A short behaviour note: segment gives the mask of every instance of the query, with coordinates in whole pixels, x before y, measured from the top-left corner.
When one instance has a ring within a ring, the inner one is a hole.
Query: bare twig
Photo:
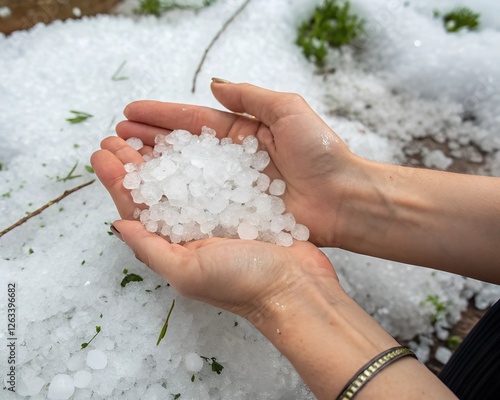
[[[63,194],[56,198],[46,203],[46,204],[34,211],[22,218],[15,223],[4,230],[0,232],[0,237],[1,237],[10,231],[21,225],[33,217],[39,214],[52,205],[57,203],[66,197],[75,192],[95,182],[95,180],[92,180],[88,182],[66,191]]]
[[[232,22],[245,8],[249,4],[251,0],[245,0],[244,2],[228,20],[224,24],[214,37],[208,46],[205,50],[203,55],[196,70],[193,78],[192,87],[192,93],[194,93],[196,89],[196,82],[198,75],[200,72],[208,53],[215,43],[219,38],[222,34]]]

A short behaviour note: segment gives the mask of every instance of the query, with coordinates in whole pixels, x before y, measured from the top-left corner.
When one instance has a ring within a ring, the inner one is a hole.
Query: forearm
[[[353,178],[342,206],[339,229],[341,233],[339,247],[352,251],[382,258],[435,268],[496,283],[500,283],[500,269],[498,262],[500,258],[500,178],[465,175],[375,163],[363,161]]]
[[[303,291],[286,302],[278,304],[270,304],[267,312],[256,321],[252,321],[261,331],[290,361],[318,399],[336,399],[344,386],[366,362],[387,349],[398,345],[396,341],[389,335],[344,292],[334,280],[320,283]],[[415,359],[407,357],[389,366],[372,379],[357,395],[356,400],[371,399],[440,399],[455,398],[443,384],[421,364]]]

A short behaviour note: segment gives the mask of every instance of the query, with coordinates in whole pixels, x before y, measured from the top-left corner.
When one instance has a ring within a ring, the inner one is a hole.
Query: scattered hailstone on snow
[[[186,369],[190,372],[195,373],[201,371],[204,362],[202,358],[196,353],[190,353],[186,355],[185,360]]]
[[[286,183],[280,179],[272,180],[262,172],[271,160],[267,151],[259,151],[258,139],[253,136],[241,137],[242,144],[233,143],[230,138],[218,139],[214,130],[204,127],[199,136],[184,130],[175,130],[167,135],[157,135],[153,152],[143,156],[145,162],[139,165],[125,164],[124,168],[127,173],[123,181],[124,187],[131,190],[131,196],[136,204],[145,204],[148,208],[134,210],[134,217],[140,220],[147,230],[169,238],[170,242],[177,243],[211,237],[222,237],[264,241],[290,247],[294,240],[308,241],[310,231],[303,225],[297,224],[291,213],[285,213],[285,203],[279,196],[286,191]],[[142,148],[142,140],[130,137],[126,142],[135,149]]]
[[[92,379],[92,375],[90,372],[83,370],[79,370],[81,371],[77,371],[73,377],[74,382],[74,386],[78,388],[83,388],[88,386]]]
[[[34,396],[38,394],[46,382],[42,378],[34,376],[36,377],[32,377],[24,378],[26,377],[21,377],[16,388],[16,393],[21,396]]]
[[[105,368],[107,364],[107,357],[105,353],[98,349],[93,349],[88,352],[86,362],[89,367],[95,370],[99,370]]]
[[[58,374],[51,380],[48,392],[48,398],[52,400],[66,400],[70,398],[73,394],[75,390],[73,379],[71,376],[64,374]]]

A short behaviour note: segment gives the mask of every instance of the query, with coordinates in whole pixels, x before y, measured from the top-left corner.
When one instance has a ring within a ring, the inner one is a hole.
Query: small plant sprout
[[[451,336],[446,340],[446,344],[449,349],[451,350],[455,350],[461,343],[462,342],[462,338],[458,336],[454,335],[452,336]]]
[[[70,113],[74,114],[74,116],[66,119],[69,122],[73,124],[81,123],[82,122],[94,116],[88,113],[74,110],[70,110]]]
[[[175,299],[173,299],[172,303],[170,308],[166,319],[159,336],[157,341],[156,346],[158,346],[162,339],[165,337],[168,327],[169,318],[170,318],[172,311],[175,305]]]
[[[121,282],[121,286],[124,287],[129,283],[132,282],[138,282],[143,281],[143,278],[136,274],[132,273],[127,275],[126,275]]]
[[[199,356],[203,359],[210,365],[211,365],[211,370],[217,374],[221,374],[221,373],[224,368],[224,367],[222,364],[218,363],[216,357],[212,357],[210,358],[202,356]]]
[[[100,326],[96,326],[95,328],[96,332],[94,336],[87,342],[81,344],[81,349],[83,349],[87,347],[101,331],[101,327]]]
[[[443,16],[443,22],[446,30],[451,33],[461,31],[459,30],[465,29],[471,31],[477,30],[479,26],[479,22],[480,14],[475,12],[470,9],[466,7],[457,7],[448,13]]]
[[[175,1],[169,0],[140,0],[138,8],[133,11],[138,14],[154,15],[158,17],[162,15],[165,12],[175,9],[179,9],[183,10],[190,9],[195,11],[203,8],[209,6],[217,0],[203,0],[200,5],[192,4],[182,4]]]
[[[94,173],[95,173],[94,169],[89,165],[85,165],[85,167],[84,167],[86,171],[93,174]]]
[[[120,65],[111,78],[114,81],[118,81],[130,79],[128,77],[124,76],[119,76],[127,61],[125,59]]]
[[[65,182],[68,180],[69,180],[81,177],[83,175],[73,175],[73,174],[77,167],[78,163],[77,161],[66,176],[62,178],[58,176],[56,176],[56,181],[59,182]]]
[[[348,1],[343,2],[338,0],[325,0],[321,6],[317,6],[312,17],[300,25],[296,42],[302,49],[303,53],[307,59],[311,60],[319,67],[324,67],[325,62],[325,58],[328,52],[328,47],[338,48],[351,43],[363,33],[363,27],[364,21],[350,11],[350,5]]]

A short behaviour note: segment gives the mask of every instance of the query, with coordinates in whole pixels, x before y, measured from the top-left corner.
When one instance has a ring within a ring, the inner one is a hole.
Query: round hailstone
[[[140,186],[141,182],[141,180],[138,174],[138,173],[132,171],[125,176],[123,182],[123,186],[127,189],[136,189]]]
[[[276,244],[280,245],[281,246],[288,247],[292,245],[293,243],[293,239],[291,235],[288,233],[283,231],[279,233],[278,234],[276,238]]]
[[[66,365],[67,365],[68,370],[72,371],[76,371],[82,368],[84,365],[83,355],[80,354],[82,353],[78,353],[72,356],[71,356]]]
[[[70,398],[73,394],[75,390],[74,382],[72,377],[68,375],[64,374],[57,374],[52,380],[49,387],[48,394],[48,398],[52,400],[66,400]]]
[[[270,183],[270,178],[266,174],[262,173],[259,176],[258,180],[257,178],[257,185],[258,189],[264,192],[268,190]]]
[[[135,164],[131,163],[126,163],[125,165],[124,163],[124,168],[127,173],[132,172],[138,171],[137,170],[137,166]]]
[[[246,153],[253,154],[257,152],[258,146],[258,141],[256,137],[254,136],[247,136],[243,141],[242,145]]]
[[[299,224],[295,224],[291,231],[291,234],[294,239],[302,241],[307,241],[309,238],[309,230],[305,225]]]
[[[286,185],[284,181],[280,179],[274,179],[270,184],[269,189],[269,193],[272,195],[278,196],[282,195],[285,191]]]
[[[250,224],[246,222],[243,222],[238,225],[237,231],[239,238],[245,240],[253,240],[257,239],[258,235],[258,231],[257,228]]]
[[[38,377],[28,377],[30,378],[21,377],[21,378],[16,387],[16,393],[21,396],[25,397],[26,396],[34,396],[38,394],[42,388],[44,386],[45,382],[42,378]]]
[[[195,373],[199,372],[202,369],[204,361],[203,360],[198,354],[193,352],[186,355],[185,360],[186,369],[190,372]]]
[[[73,377],[75,387],[80,388],[84,388],[88,386],[92,379],[92,374],[89,372],[84,370],[80,370],[75,373]]]
[[[107,357],[105,353],[98,349],[96,349],[88,351],[86,362],[89,367],[95,370],[99,370],[105,368],[107,364]]]
[[[251,166],[257,170],[260,171],[264,170],[266,166],[270,163],[270,158],[269,154],[265,151],[259,151],[253,156]]]
[[[143,143],[141,139],[134,137],[132,137],[128,139],[127,138],[126,143],[134,149],[136,150],[140,150],[143,146]]]

